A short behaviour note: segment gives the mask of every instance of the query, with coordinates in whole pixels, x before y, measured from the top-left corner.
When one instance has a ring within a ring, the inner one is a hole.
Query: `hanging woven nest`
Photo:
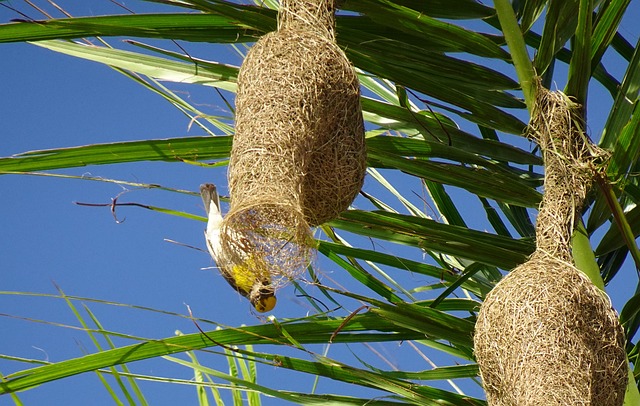
[[[241,67],[238,78],[235,133],[229,167],[230,211],[223,221],[221,237],[223,250],[232,250],[239,235],[247,241],[247,246],[266,261],[277,286],[277,280],[294,277],[305,270],[313,255],[313,246],[310,228],[335,218],[351,204],[361,188],[366,168],[363,119],[361,114],[359,84],[355,71],[334,39],[334,0],[281,0],[278,30],[261,38],[249,51]]]
[[[623,404],[627,380],[627,366],[624,347],[625,341],[623,330],[607,296],[574,266],[570,243],[575,220],[580,216],[584,199],[592,181],[595,163],[603,154],[585,138],[575,105],[562,92],[551,92],[539,86],[536,106],[530,125],[530,135],[541,147],[545,163],[545,192],[536,223],[537,249],[527,262],[517,267],[488,294],[479,312],[474,339],[475,350],[489,405],[511,406],[568,405],[616,406]]]
[[[344,53],[336,44],[333,31],[334,9],[332,0],[301,1],[283,0],[281,5],[278,30],[263,37],[251,48],[240,69],[236,102],[236,127],[229,171],[229,181],[233,210],[240,210],[245,206],[253,206],[255,201],[289,202],[301,210],[310,226],[318,225],[336,217],[350,205],[362,186],[366,167],[363,119],[361,114],[359,83],[354,70]]]

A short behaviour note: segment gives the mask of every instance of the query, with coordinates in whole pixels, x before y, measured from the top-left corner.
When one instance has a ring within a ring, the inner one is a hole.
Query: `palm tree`
[[[618,30],[629,6],[629,1],[495,1],[493,7],[470,0],[418,2],[407,0],[345,0],[337,20],[337,40],[359,72],[363,92],[362,105],[367,127],[369,180],[355,206],[369,209],[352,209],[317,230],[319,260],[340,267],[353,289],[320,283],[314,266],[309,275],[321,288],[305,298],[313,312],[307,317],[236,326],[123,346],[12,373],[0,381],[0,392],[20,398],[18,392],[77,374],[122,365],[109,371],[121,380],[132,379],[127,363],[161,356],[194,369],[200,402],[207,404],[203,388],[216,388],[214,377],[231,382],[236,403],[243,391],[252,404],[259,402],[259,393],[298,403],[482,405],[472,337],[476,313],[484,297],[507,271],[522,263],[534,249],[534,214],[541,197],[542,163],[539,155],[522,136],[527,123],[534,75],[540,76],[545,87],[564,86],[564,92],[589,110],[609,111],[604,128],[592,128],[591,138],[612,153],[583,216],[584,227],[574,235],[573,250],[577,265],[603,290],[624,265],[640,267],[640,253],[634,239],[639,235],[637,161],[640,151],[639,111],[635,108],[640,84],[640,46],[630,44]],[[159,82],[170,81],[208,86],[222,92],[234,92],[237,67],[131,40],[137,51],[112,48],[101,39],[116,36],[227,44],[250,43],[276,27],[275,1],[257,1],[255,6],[220,0],[152,0],[174,10],[163,14],[130,14],[15,22],[0,25],[0,42],[34,41],[37,46],[109,65],[170,101],[206,132],[205,136],[120,142],[32,152],[0,159],[1,174],[145,161],[224,163],[231,146],[229,119],[207,116]],[[367,359],[324,356],[317,345],[366,344],[398,342],[426,357],[435,357],[449,364],[417,371],[388,370],[374,367]],[[254,379],[256,364],[275,365],[276,372],[289,370],[293,376],[309,374],[351,384],[353,395],[297,393],[259,385]],[[637,294],[618,310],[628,339],[627,352],[632,368],[626,404],[638,404],[636,334],[640,320]],[[222,373],[199,363],[195,351],[216,346],[229,360],[233,373]],[[605,54],[618,53],[627,66],[620,78],[611,74]],[[590,99],[588,90],[600,85],[610,93],[611,102]],[[175,210],[150,208],[200,221],[204,218]],[[94,335],[111,336],[92,315]],[[408,195],[406,184],[421,188],[423,196]],[[79,39],[99,36],[101,45],[87,45]],[[465,207],[471,200],[482,211],[471,214]],[[427,287],[410,275],[429,277]],[[483,228],[466,225],[483,217]],[[171,356],[187,351],[190,361]],[[303,294],[310,286],[293,281]]]

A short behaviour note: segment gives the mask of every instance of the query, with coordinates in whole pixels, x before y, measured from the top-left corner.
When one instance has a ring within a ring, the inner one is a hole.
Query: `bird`
[[[264,261],[252,254],[248,242],[236,233],[231,234],[231,241],[230,248],[235,251],[233,258],[240,258],[240,262],[226,260],[223,251],[221,241],[221,230],[223,219],[220,208],[219,196],[215,184],[202,184],[200,188],[200,192],[208,218],[205,234],[206,245],[211,256],[217,264],[221,274],[234,290],[246,297],[257,311],[262,313],[270,311],[276,306],[276,299],[274,289],[271,283],[271,276]]]

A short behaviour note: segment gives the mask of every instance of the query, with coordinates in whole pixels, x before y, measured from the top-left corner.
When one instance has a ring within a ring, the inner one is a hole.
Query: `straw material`
[[[530,125],[531,135],[541,146],[545,163],[545,192],[536,224],[537,249],[529,260],[515,269],[488,294],[479,312],[474,339],[475,350],[489,404],[505,406],[563,405],[622,406],[627,382],[627,367],[624,348],[625,340],[623,330],[607,296],[573,265],[570,240],[576,218],[580,215],[584,199],[591,184],[595,166],[603,154],[585,138],[578,114],[579,108],[560,92],[550,92],[539,86],[536,108]]]
[[[323,31],[305,20],[313,18],[312,11],[321,3],[325,8],[319,9],[321,21],[329,20],[325,11],[328,1],[283,1],[279,30],[263,37],[249,52],[242,66],[238,79],[236,129],[229,171],[231,195],[234,208],[250,205],[256,200],[287,201],[299,206],[311,226],[321,224],[335,217],[347,208],[359,191],[362,184],[366,167],[363,122],[359,101],[359,84],[353,68],[342,51],[333,40],[332,29]],[[301,15],[304,20],[294,19]]]
[[[593,406],[622,405],[627,381],[627,370],[624,347],[624,334],[607,296],[592,284],[585,275],[571,265],[537,251],[530,260],[516,269],[495,287],[485,300],[476,325],[475,350],[489,405],[533,406],[546,405],[589,405]]]
[[[359,84],[354,69],[335,42],[333,0],[283,0],[280,9],[278,31],[265,35],[251,48],[239,72],[236,102],[236,127],[229,169],[231,208],[224,221],[223,230],[232,227],[241,234],[259,236],[259,252],[271,258],[283,252],[277,245],[285,237],[292,252],[285,251],[288,257],[267,261],[278,265],[270,269],[275,276],[293,277],[304,270],[312,255],[309,227],[321,224],[336,217],[349,206],[361,188],[366,168],[363,118],[361,113]]]

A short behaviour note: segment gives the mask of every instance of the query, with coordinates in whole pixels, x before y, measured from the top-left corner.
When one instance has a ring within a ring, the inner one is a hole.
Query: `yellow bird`
[[[266,312],[272,310],[276,304],[276,299],[269,272],[264,263],[255,258],[243,248],[248,246],[241,241],[237,241],[233,248],[241,252],[242,264],[231,264],[224,260],[220,239],[222,220],[219,197],[215,185],[211,184],[203,184],[200,188],[201,195],[208,217],[207,227],[205,231],[205,238],[208,250],[226,281],[239,293],[248,299],[258,312]]]

